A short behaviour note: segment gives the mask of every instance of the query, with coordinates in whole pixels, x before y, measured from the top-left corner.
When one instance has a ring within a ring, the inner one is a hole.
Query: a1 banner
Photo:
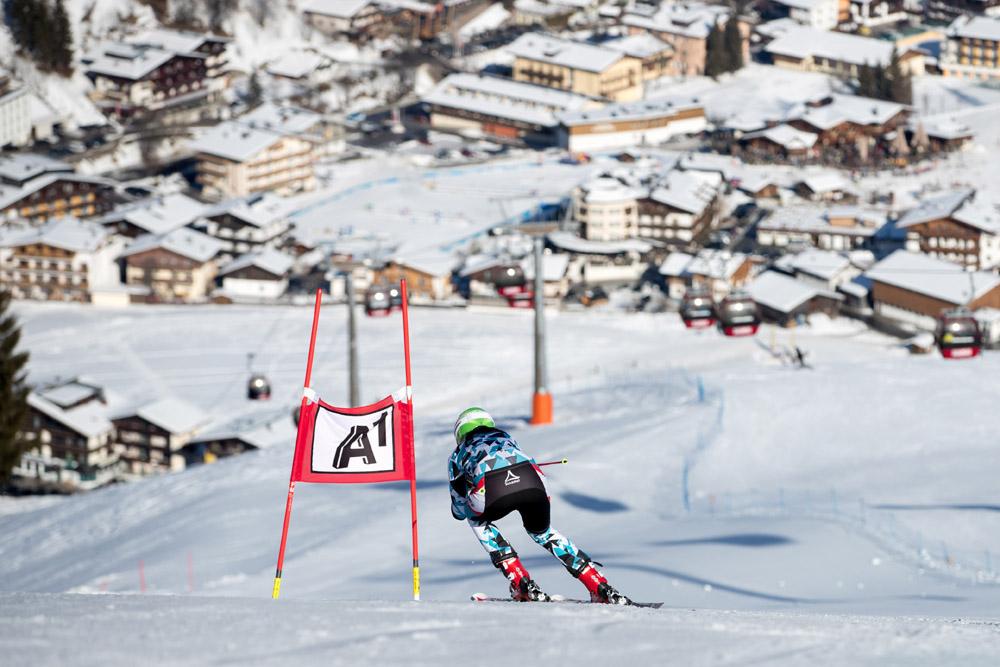
[[[307,402],[300,416],[292,480],[314,483],[365,483],[399,481],[412,479],[412,413],[410,404],[388,396],[376,403],[356,408],[335,407],[317,399]]]

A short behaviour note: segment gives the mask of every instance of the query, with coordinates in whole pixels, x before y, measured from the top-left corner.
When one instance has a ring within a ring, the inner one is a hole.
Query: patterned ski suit
[[[578,577],[592,560],[566,537],[551,527],[549,520],[549,499],[544,490],[544,477],[532,458],[525,455],[508,433],[496,428],[480,427],[467,436],[462,444],[456,447],[448,461],[452,515],[457,520],[466,519],[495,566],[499,568],[501,562],[518,555],[492,522],[517,509],[528,533],[533,540],[558,558],[573,576]],[[506,482],[503,486],[497,483],[487,484],[487,474],[503,470]],[[507,491],[521,486],[534,486],[528,491]]]

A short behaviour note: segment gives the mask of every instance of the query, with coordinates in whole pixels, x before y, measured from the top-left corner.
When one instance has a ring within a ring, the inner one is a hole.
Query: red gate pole
[[[411,463],[410,493],[412,532],[413,578],[413,599],[419,602],[420,594],[419,560],[418,541],[418,527],[416,493],[415,443],[413,441],[413,428],[412,417],[413,413],[411,368],[409,338],[408,305],[408,297],[406,281],[404,277],[401,282],[403,331],[406,383],[406,394],[411,416],[410,441]]]
[[[298,461],[297,437],[293,458],[281,537],[275,576],[272,593],[272,599],[278,599],[279,595],[286,544],[295,488],[295,472]],[[300,406],[300,420],[308,401],[304,391],[309,389],[313,364],[322,294],[321,289],[317,289],[316,293],[313,318],[303,393]],[[299,425],[301,429],[301,420]]]

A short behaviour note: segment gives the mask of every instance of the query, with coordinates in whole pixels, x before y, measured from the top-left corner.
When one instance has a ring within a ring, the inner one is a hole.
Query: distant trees
[[[17,465],[27,448],[26,443],[20,438],[20,432],[28,416],[28,405],[27,400],[29,389],[26,383],[24,368],[28,360],[28,353],[16,351],[20,338],[20,329],[15,317],[7,313],[11,297],[9,292],[0,290],[0,484],[7,481],[13,468]]]
[[[73,38],[72,29],[63,0],[55,0],[54,4],[47,0],[5,0],[5,10],[8,24],[15,42],[22,51],[27,55],[43,70],[57,72],[67,76],[72,70],[73,48]]]
[[[743,37],[740,29],[738,15],[734,13],[722,26],[717,24],[712,27],[706,42],[706,57],[705,74],[714,78],[724,73],[739,70],[744,66],[743,47]]]
[[[912,104],[912,81],[909,73],[904,70],[898,53],[894,50],[888,65],[871,65],[867,63],[859,67],[857,81],[854,87],[857,95],[905,104]]]

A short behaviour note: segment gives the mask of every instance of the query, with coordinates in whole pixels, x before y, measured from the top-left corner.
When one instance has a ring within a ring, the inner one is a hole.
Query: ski
[[[470,596],[471,601],[482,602],[521,602],[509,598],[492,596],[482,593],[475,593]],[[597,603],[582,599],[564,598],[560,596],[552,596],[548,602],[553,603],[594,604],[606,604],[604,603]],[[630,606],[644,608],[652,608],[656,609],[660,608],[663,604],[662,602],[632,602],[628,605],[611,605],[614,606]]]

